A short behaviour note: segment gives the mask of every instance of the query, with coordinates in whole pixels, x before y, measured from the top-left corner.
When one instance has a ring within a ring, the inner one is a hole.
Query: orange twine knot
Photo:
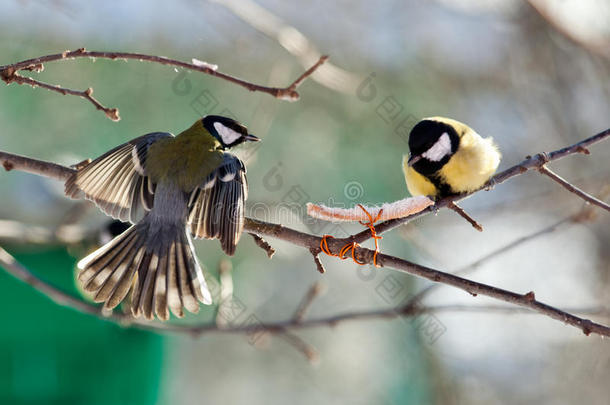
[[[355,256],[355,249],[361,245],[354,241],[343,246],[340,250],[338,255],[331,252],[328,246],[328,238],[334,238],[333,236],[324,234],[320,242],[320,250],[329,256],[338,257],[342,260],[347,259],[346,255],[351,249],[351,255],[354,262],[359,265],[366,265],[367,263],[358,261]],[[379,219],[383,213],[383,209],[380,210],[374,219],[370,213],[360,204],[357,204],[367,216],[369,220],[368,222],[359,221],[360,224],[368,227],[375,244],[375,251],[373,257],[373,263],[376,267],[380,267],[377,263],[377,256],[379,252],[379,240],[383,238],[377,234],[374,225]]]

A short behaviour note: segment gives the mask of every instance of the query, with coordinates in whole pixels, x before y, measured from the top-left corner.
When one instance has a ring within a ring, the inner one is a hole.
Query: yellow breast
[[[440,171],[440,175],[443,182],[449,185],[454,193],[461,193],[474,191],[484,185],[495,172],[499,164],[501,156],[496,145],[491,138],[483,138],[471,130],[465,132],[461,138],[458,150],[442,168]]]
[[[408,155],[403,155],[403,171],[408,189],[411,195],[414,196],[422,195],[427,196],[437,196],[438,191],[432,182],[431,182],[425,177],[416,171],[411,167],[408,166]]]

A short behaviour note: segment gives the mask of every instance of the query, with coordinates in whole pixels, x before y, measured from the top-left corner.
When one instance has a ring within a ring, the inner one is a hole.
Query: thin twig
[[[232,264],[230,260],[222,259],[219,263],[218,269],[219,275],[219,290],[218,305],[216,309],[215,320],[215,324],[220,328],[226,327],[229,323],[228,319],[224,314],[230,313],[231,309],[233,292],[233,284],[231,272],[232,270]]]
[[[523,308],[505,305],[477,305],[473,306],[463,305],[439,305],[441,306],[427,307],[423,307],[420,309],[420,313],[435,312],[435,313],[444,312],[457,312],[480,313],[500,313],[508,315],[525,314],[534,314],[536,313]],[[610,308],[598,307],[575,307],[571,308],[565,308],[564,311],[578,314],[582,316],[598,316],[604,318],[610,318]]]
[[[582,199],[589,203],[597,206],[606,210],[610,212],[610,205],[594,197],[578,188],[567,181],[552,171],[544,165],[538,168],[539,172],[545,175],[572,193],[576,194],[578,196]]]
[[[120,119],[118,109],[103,106],[99,101],[92,96],[94,90],[90,87],[84,91],[80,91],[62,87],[57,85],[53,85],[27,77],[22,76],[15,72],[10,76],[3,80],[8,84],[12,82],[22,85],[24,84],[29,85],[34,88],[39,87],[65,95],[71,95],[80,97],[92,103],[96,109],[103,111],[107,117],[113,121],[119,121]]]
[[[18,84],[26,84],[34,87],[38,86],[66,95],[74,95],[85,99],[92,103],[98,110],[103,110],[107,117],[115,121],[120,120],[118,109],[105,107],[93,97],[91,87],[83,91],[73,90],[50,84],[17,74],[21,71],[25,70],[41,72],[44,67],[44,63],[79,58],[101,58],[115,60],[125,60],[130,59],[178,67],[211,75],[240,86],[250,91],[256,91],[266,93],[278,99],[293,101],[298,100],[300,96],[297,90],[304,80],[312,74],[329,58],[325,55],[321,56],[317,62],[288,86],[284,88],[271,87],[255,84],[221,72],[208,64],[184,62],[177,60],[160,56],[126,52],[111,52],[87,51],[84,47],[73,51],[65,51],[61,53],[47,55],[18,62],[11,64],[0,66],[0,78],[8,84],[14,82]]]
[[[298,323],[302,323],[305,318],[315,299],[324,293],[325,289],[325,285],[319,281],[312,284],[298,306],[293,316],[293,320]]]
[[[310,248],[309,250],[313,258],[317,271],[321,274],[325,274],[326,270],[321,261],[319,257],[320,252],[321,254],[321,249],[319,248]]]
[[[471,307],[473,312],[501,312],[507,314],[515,313],[520,314],[539,314],[526,308],[501,305],[486,306],[442,305],[443,306],[413,307],[406,311],[400,308],[393,307],[363,311],[346,312],[334,315],[309,319],[297,324],[293,319],[282,321],[252,325],[237,325],[220,329],[213,324],[191,325],[184,325],[156,322],[145,322],[135,321],[133,326],[142,329],[161,333],[171,332],[188,334],[195,337],[208,333],[239,334],[246,334],[261,330],[273,334],[281,334],[289,330],[295,330],[325,327],[335,327],[344,322],[377,319],[390,319],[412,317],[427,313],[452,312],[470,312]],[[596,308],[570,308],[565,311],[586,316],[599,316],[605,318],[610,318],[610,308]]]
[[[87,158],[73,165],[71,165],[75,170],[79,170],[85,167],[89,164],[90,164],[92,160],[89,158]]]
[[[257,246],[264,250],[269,258],[272,258],[276,251],[275,250],[267,241],[258,235],[250,232],[249,233],[253,239]]]
[[[323,64],[329,59],[329,55],[321,55],[318,61],[308,69],[287,88],[295,91],[298,86],[300,86],[302,82],[310,76]]]
[[[480,224],[474,219],[462,208],[456,203],[452,200],[447,206],[447,207],[455,212],[470,223],[474,228],[480,232],[482,232],[483,228],[481,224]]]
[[[65,181],[75,170],[71,168],[54,163],[35,159],[0,151],[0,162],[6,171],[17,170],[50,178],[61,181]]]
[[[319,353],[316,348],[312,345],[306,342],[299,336],[294,333],[287,331],[285,331],[279,335],[299,352],[304,355],[310,364],[314,365],[319,363]]]

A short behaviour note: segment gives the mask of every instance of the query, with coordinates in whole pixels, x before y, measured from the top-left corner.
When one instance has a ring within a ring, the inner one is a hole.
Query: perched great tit
[[[424,119],[417,123],[410,133],[409,138],[409,144],[410,154],[403,157],[403,171],[409,192],[413,195],[424,195],[436,198],[473,191],[481,187],[489,180],[496,170],[499,164],[501,156],[492,138],[483,138],[467,125],[452,119],[441,117],[431,117]]]
[[[169,319],[169,310],[179,317],[183,316],[183,307],[194,313],[199,311],[199,301],[211,305],[212,299],[192,245],[191,233],[195,238],[219,239],[225,253],[233,255],[244,226],[244,205],[248,192],[245,166],[239,158],[224,151],[246,141],[260,141],[253,135],[249,134],[246,127],[229,118],[209,115],[198,120],[188,129],[176,136],[170,133],[156,132],[138,137],[109,151],[75,172],[65,183],[65,193],[72,198],[84,197],[94,202],[108,216],[135,224],[78,263],[80,271],[78,278],[84,289],[94,293],[95,302],[104,302],[105,308],[114,308],[131,292],[131,312],[137,317],[143,314],[147,319],[157,318],[164,320]]]

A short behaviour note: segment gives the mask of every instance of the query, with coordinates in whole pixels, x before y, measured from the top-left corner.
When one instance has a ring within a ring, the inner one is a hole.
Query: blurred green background
[[[244,89],[212,77],[149,63],[85,59],[50,63],[34,78],[73,89],[92,87],[99,102],[120,109],[121,121],[114,123],[82,99],[18,85],[0,86],[0,150],[71,165],[149,131],[181,132],[201,115],[213,113],[236,117],[264,142],[238,151],[247,164],[250,187],[248,215],[313,233],[342,235],[360,230],[361,226],[304,223],[304,203],[309,201],[348,206],[394,201],[408,195],[400,167],[409,129],[422,117],[441,114],[466,122],[484,136],[493,136],[503,153],[502,170],[531,154],[558,149],[608,128],[610,121],[610,6],[604,1],[439,0],[425,1],[213,1],[147,2],[139,0],[90,4],[69,0],[5,2],[0,19],[0,65],[70,49],[140,52],[190,61],[192,57],[219,65],[219,70],[263,85],[286,86],[323,53],[331,56],[330,63],[300,87],[301,101],[290,103]],[[538,315],[476,311],[445,311],[420,319],[358,321],[297,332],[319,352],[320,362],[313,366],[282,336],[255,340],[243,335],[209,334],[197,336],[151,333],[116,325],[56,304],[10,276],[0,272],[0,403],[173,404],[218,403],[481,404],[500,403],[607,404],[610,348],[605,341]],[[308,251],[269,238],[278,252],[272,261],[245,236],[231,261],[235,296],[242,305],[229,324],[288,319],[311,284],[323,280],[328,291],[313,304],[310,317],[396,306],[428,283],[400,274],[322,257],[328,273],[318,275]],[[382,251],[451,272],[506,244],[579,211],[582,201],[536,173],[530,173],[467,200],[462,205],[486,227],[481,235],[450,211],[428,216],[384,235]],[[0,243],[34,273],[76,295],[74,268],[108,220],[94,208],[64,198],[61,183],[22,173],[0,173]],[[472,279],[519,292],[535,291],[537,299],[562,308],[609,307],[609,216],[598,211],[587,223],[569,223],[480,267]],[[607,193],[610,143],[593,146],[591,156],[573,156],[551,165],[558,173],[594,195]],[[92,237],[70,244],[54,240],[33,242],[23,227],[55,232],[69,223]],[[424,305],[489,305],[498,303],[443,286]],[[217,241],[195,242],[200,261],[215,279],[222,256]],[[186,317],[185,323],[213,322],[214,307]]]

